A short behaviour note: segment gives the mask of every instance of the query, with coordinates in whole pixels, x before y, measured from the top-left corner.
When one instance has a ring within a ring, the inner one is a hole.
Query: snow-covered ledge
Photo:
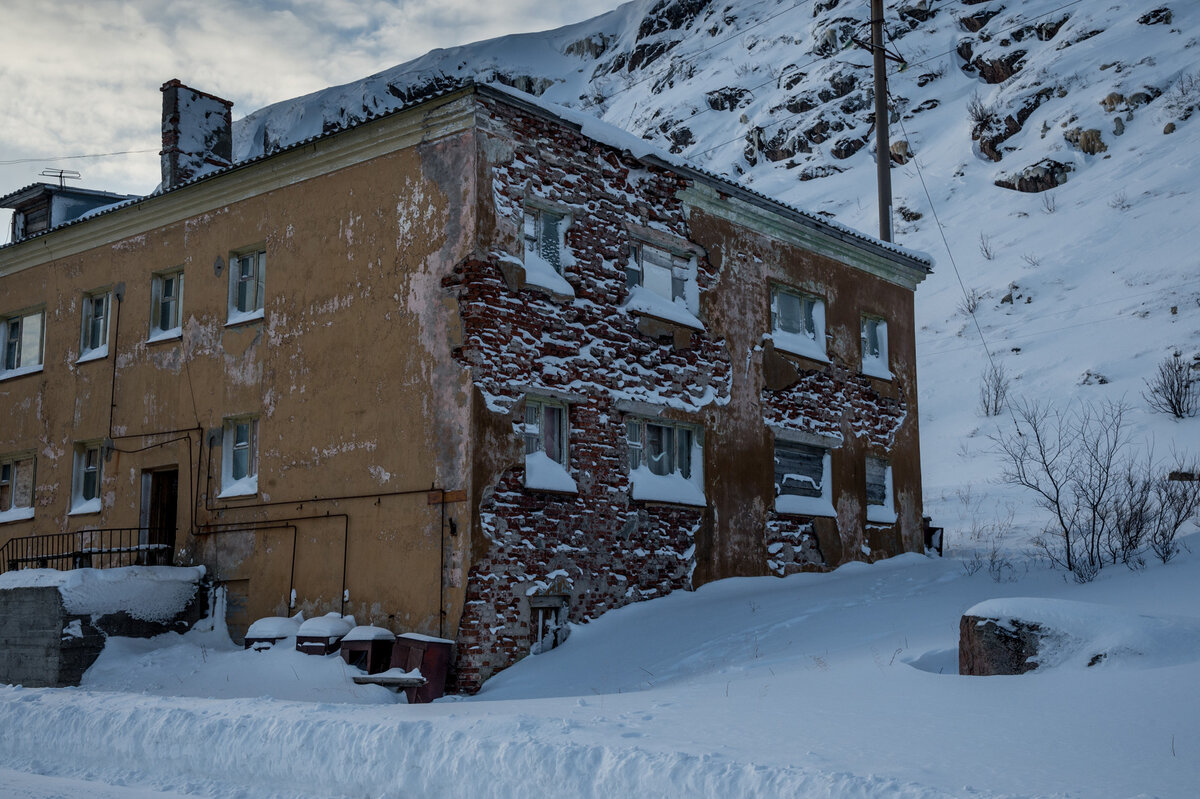
[[[669,300],[642,286],[634,286],[630,291],[628,299],[622,308],[628,313],[645,315],[703,332],[706,330],[704,324],[690,311],[682,300]]]
[[[231,483],[218,494],[218,498],[223,499],[237,497],[255,496],[258,492],[257,481],[257,474],[244,477]]]
[[[707,501],[702,488],[694,482],[678,473],[666,475],[655,475],[644,465],[630,472],[633,499],[641,501],[654,501],[700,507],[707,507]]]
[[[542,450],[525,455],[525,485],[526,489],[542,490],[565,493],[578,493],[577,483],[571,476],[565,467],[552,459]]]
[[[775,500],[775,509],[777,513],[826,517],[836,517],[836,511],[832,503],[831,454],[826,450],[822,462],[822,481],[820,486],[813,486],[820,489],[822,495],[815,497],[786,494],[777,496]],[[811,479],[804,478],[811,484]],[[801,478],[805,476],[795,475]]]
[[[11,522],[33,519],[35,515],[35,511],[33,507],[14,507],[4,511],[0,511],[0,524]]]

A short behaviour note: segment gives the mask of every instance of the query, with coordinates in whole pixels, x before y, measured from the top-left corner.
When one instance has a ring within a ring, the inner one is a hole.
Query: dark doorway
[[[140,561],[148,565],[169,565],[173,562],[177,525],[178,497],[178,469],[170,469],[143,473],[144,521],[143,543],[150,545]]]

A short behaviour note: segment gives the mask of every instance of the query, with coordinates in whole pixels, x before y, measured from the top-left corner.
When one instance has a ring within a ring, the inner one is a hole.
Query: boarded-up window
[[[867,505],[890,506],[890,497],[888,496],[887,481],[888,461],[873,457],[866,457],[866,483]]]
[[[790,495],[809,497],[822,497],[822,488],[825,450],[821,447],[782,441],[775,441],[775,484],[777,496]]]

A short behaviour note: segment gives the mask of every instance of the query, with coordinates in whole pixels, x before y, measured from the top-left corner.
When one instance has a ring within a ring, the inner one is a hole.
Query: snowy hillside
[[[1108,4],[1055,0],[910,1],[885,3],[890,49],[909,65],[890,64],[893,151],[901,155],[893,169],[896,243],[935,255],[935,275],[917,290],[918,342],[926,511],[947,527],[950,545],[962,544],[972,527],[1015,510],[1017,527],[1032,522],[1025,499],[990,482],[999,470],[987,436],[1001,420],[983,417],[977,396],[988,351],[1010,377],[1013,398],[1126,401],[1137,439],[1152,439],[1160,458],[1176,448],[1200,450],[1200,418],[1178,422],[1150,412],[1141,396],[1157,362],[1178,349],[1189,362],[1200,357],[1200,257],[1193,246],[1200,169],[1200,5],[1146,0]],[[709,2],[702,0],[637,0],[592,20],[546,33],[513,36],[436,52],[369,78],[257,111],[235,125],[235,153],[245,158],[366,117],[467,77],[505,83],[641,134],[661,147],[794,204],[871,233],[876,232],[870,53],[846,43],[867,37],[867,3],[848,0]]]

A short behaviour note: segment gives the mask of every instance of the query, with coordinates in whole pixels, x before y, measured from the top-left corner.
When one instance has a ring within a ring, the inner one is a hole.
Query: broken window
[[[884,524],[894,524],[897,518],[894,510],[893,497],[892,468],[886,459],[868,456],[865,463],[866,481],[867,521]]]
[[[230,278],[228,324],[262,318],[264,305],[265,287],[265,251],[259,250],[230,256]]]
[[[527,455],[543,451],[553,462],[566,465],[567,412],[564,404],[544,399],[526,398],[524,431],[525,451]]]
[[[0,456],[0,521],[4,516],[23,509],[32,510],[35,459],[33,454]]]
[[[97,512],[101,509],[100,498],[103,464],[102,458],[103,450],[100,442],[80,442],[75,445],[73,471],[71,513],[84,513]]]
[[[221,497],[253,495],[257,493],[257,433],[258,421],[256,417],[227,418],[223,424],[222,459],[222,484]]]
[[[665,476],[676,473],[689,480],[692,474],[692,464],[694,429],[689,425],[638,420],[628,420],[627,425],[627,439],[630,469],[635,470],[644,466],[653,474]]]
[[[565,215],[540,208],[528,208],[525,213],[524,230],[527,256],[531,254],[539,258],[548,264],[559,274],[563,273],[562,255],[563,237],[566,219]]]
[[[634,499],[663,501],[702,506],[706,505],[703,487],[702,448],[702,430],[694,425],[657,419],[629,418],[626,422],[627,453]]]
[[[3,368],[0,372],[0,378],[41,370],[43,362],[44,309],[10,316],[0,319],[4,331],[5,346]]]
[[[184,278],[182,269],[175,269],[157,274],[153,277],[152,288],[152,301],[150,335],[151,340],[170,337],[181,333],[181,308]]]
[[[692,259],[687,256],[677,255],[663,249],[639,242],[634,242],[626,270],[626,278],[627,288],[642,286],[668,301],[681,300],[688,303],[688,282],[694,283],[695,277]]]
[[[772,338],[777,349],[823,361],[828,361],[825,349],[825,304],[820,298],[779,287],[773,287],[771,293]]]
[[[529,597],[530,621],[531,654],[541,654],[556,647],[566,640],[569,633],[567,614],[569,597],[556,595],[533,595]]]
[[[525,487],[535,489],[573,493],[577,492],[577,485],[568,470],[568,409],[566,404],[560,401],[527,396],[523,429],[525,448]]]
[[[80,351],[80,360],[104,357],[108,351],[108,338],[109,316],[111,304],[111,291],[102,291],[85,295],[83,299],[82,329]]]
[[[862,366],[863,374],[887,380],[893,378],[888,365],[887,324],[883,319],[874,317],[864,316],[861,322]]]

